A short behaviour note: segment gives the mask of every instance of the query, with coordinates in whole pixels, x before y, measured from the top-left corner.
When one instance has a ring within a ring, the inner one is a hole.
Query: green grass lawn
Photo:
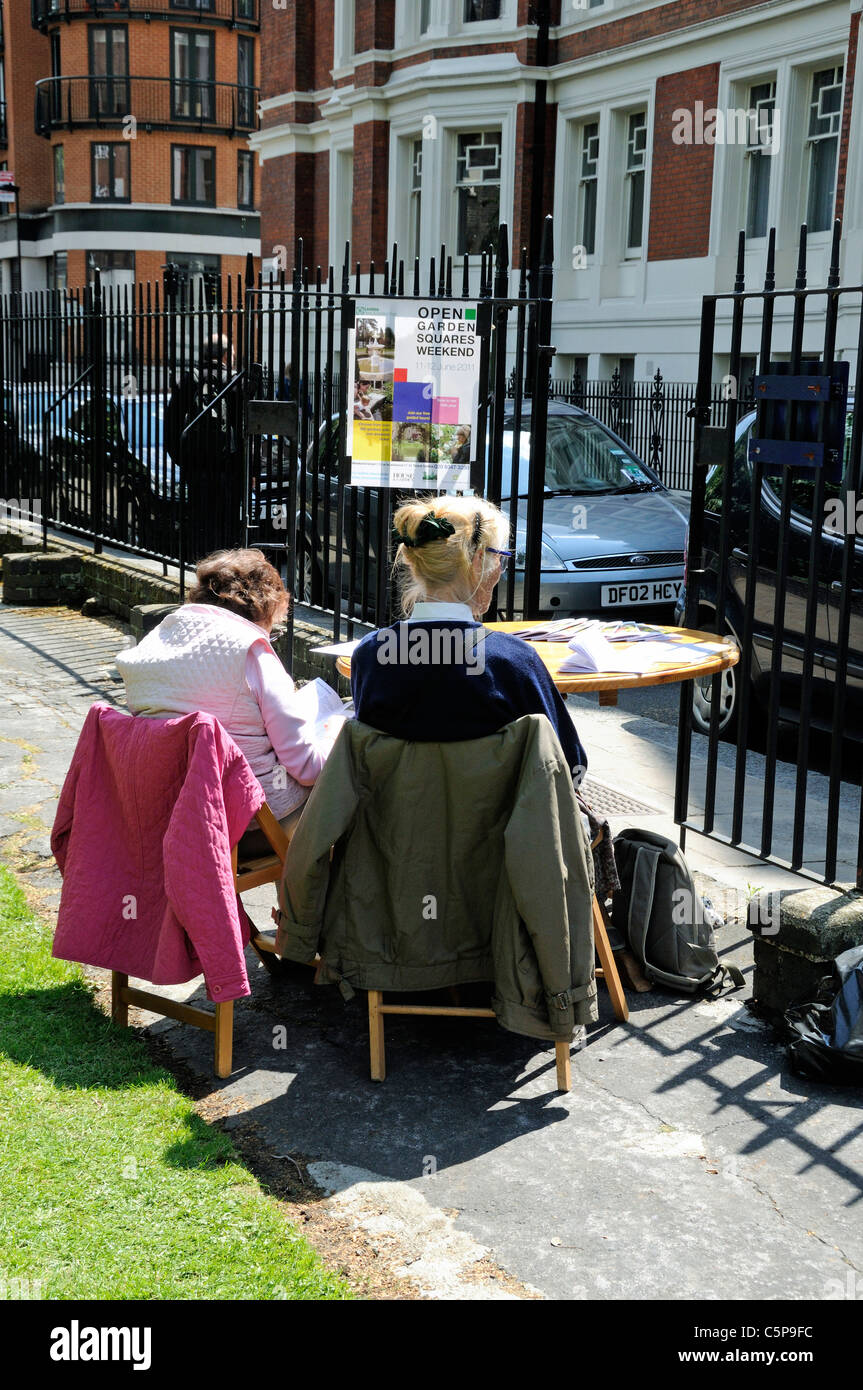
[[[69,1299],[349,1299],[348,1285],[328,1271],[236,1157],[229,1138],[205,1124],[169,1074],[152,1063],[143,1042],[130,1031],[116,1028],[95,1005],[79,967],[52,959],[50,928],[34,919],[10,871],[0,869],[0,1296]]]

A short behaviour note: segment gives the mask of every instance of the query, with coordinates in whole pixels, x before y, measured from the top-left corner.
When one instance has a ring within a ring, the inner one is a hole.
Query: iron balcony
[[[48,137],[55,130],[81,128],[120,128],[131,115],[142,130],[173,129],[230,134],[258,129],[259,88],[204,81],[191,81],[161,77],[64,77],[45,78],[36,83],[35,133]]]
[[[62,20],[67,22],[77,18],[128,19],[167,19],[175,23],[193,21],[225,25],[232,27],[258,29],[260,24],[260,0],[31,0],[31,20],[33,27],[44,31],[52,24]]]

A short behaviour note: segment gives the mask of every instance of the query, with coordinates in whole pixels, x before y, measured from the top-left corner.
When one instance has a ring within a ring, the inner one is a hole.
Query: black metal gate
[[[390,490],[351,487],[343,427],[348,407],[347,346],[357,296],[424,298],[439,306],[475,300],[481,345],[479,398],[473,490],[500,503],[509,464],[529,440],[529,478],[510,490],[509,513],[521,560],[497,596],[499,612],[535,614],[539,600],[543,481],[551,354],[552,224],[546,220],[535,296],[530,296],[525,252],[515,273],[509,265],[507,228],[500,227],[496,251],[456,266],[444,247],[422,275],[418,260],[407,273],[396,248],[383,269],[350,267],[348,247],[340,276],[305,267],[301,242],[292,274],[255,282],[249,256],[245,278],[213,286],[186,284],[166,265],[164,285],[103,286],[99,274],[83,294],[52,291],[17,293],[0,300],[0,486],[4,509],[41,520],[43,545],[51,527],[89,539],[95,550],[113,547],[179,567],[182,593],[188,567],[213,548],[253,544],[271,549],[296,597],[332,617],[335,635],[358,620],[379,624],[394,616],[389,577],[390,530],[394,496]]]
[[[744,283],[744,239],[741,233],[734,291],[705,297],[702,314],[692,502],[686,589],[685,625],[733,633],[741,647],[741,660],[732,674],[682,688],[674,816],[684,835],[689,828],[824,882],[851,879],[863,887],[860,775],[863,712],[863,516],[858,516],[863,432],[863,336],[860,285],[839,286],[840,224],[835,223],[827,285],[807,287],[807,228],[801,229],[794,288],[775,288],[775,232],[770,233],[763,290],[746,290]],[[729,346],[731,380],[739,380],[743,334],[754,327],[760,341],[753,405],[731,398],[725,427],[711,425],[710,403],[714,353]],[[856,352],[856,382],[849,393],[848,366],[836,345],[839,323],[854,323],[850,345]]]
[[[467,257],[456,267],[443,246],[423,278],[418,259],[408,273],[396,247],[383,269],[351,267],[348,246],[337,286],[334,270],[308,272],[300,243],[293,273],[246,290],[246,402],[248,543],[276,552],[295,598],[332,617],[334,638],[353,634],[357,621],[382,625],[395,617],[395,598],[390,581],[391,525],[399,490],[351,485],[345,433],[348,410],[353,408],[353,383],[348,383],[348,346],[358,296],[390,301],[425,299],[439,306],[476,301],[480,354],[479,402],[472,490],[500,504],[504,495],[520,557],[518,573],[510,572],[496,599],[501,616],[535,612],[539,601],[541,529],[550,369],[552,225],[547,219],[535,298],[527,294],[527,263],[523,252],[516,293],[511,295],[507,227],[500,226],[496,252],[482,255],[478,286]],[[529,474],[520,504],[517,487],[507,487],[523,436],[529,437]]]

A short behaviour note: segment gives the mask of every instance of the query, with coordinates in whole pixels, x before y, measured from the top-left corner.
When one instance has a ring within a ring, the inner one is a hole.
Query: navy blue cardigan
[[[417,664],[380,660],[386,654],[385,641],[397,641],[400,624],[368,634],[353,652],[351,660],[352,693],[359,721],[401,739],[422,742],[457,742],[488,736],[526,713],[545,713],[556,731],[571,770],[587,768],[587,757],[565,704],[541,658],[527,642],[509,634],[486,630],[479,624],[448,619],[444,622],[417,621],[407,626],[407,634],[418,628],[471,633],[471,640],[484,642],[481,662],[468,648],[468,661],[449,664]],[[468,670],[472,663],[483,669]]]

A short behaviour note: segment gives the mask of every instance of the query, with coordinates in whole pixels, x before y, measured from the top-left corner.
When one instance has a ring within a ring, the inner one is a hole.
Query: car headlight
[[[540,566],[542,571],[566,571],[566,565],[549,544],[543,541],[540,548]],[[526,538],[525,533],[521,532],[516,535],[515,562],[515,568],[523,571],[525,566]]]

